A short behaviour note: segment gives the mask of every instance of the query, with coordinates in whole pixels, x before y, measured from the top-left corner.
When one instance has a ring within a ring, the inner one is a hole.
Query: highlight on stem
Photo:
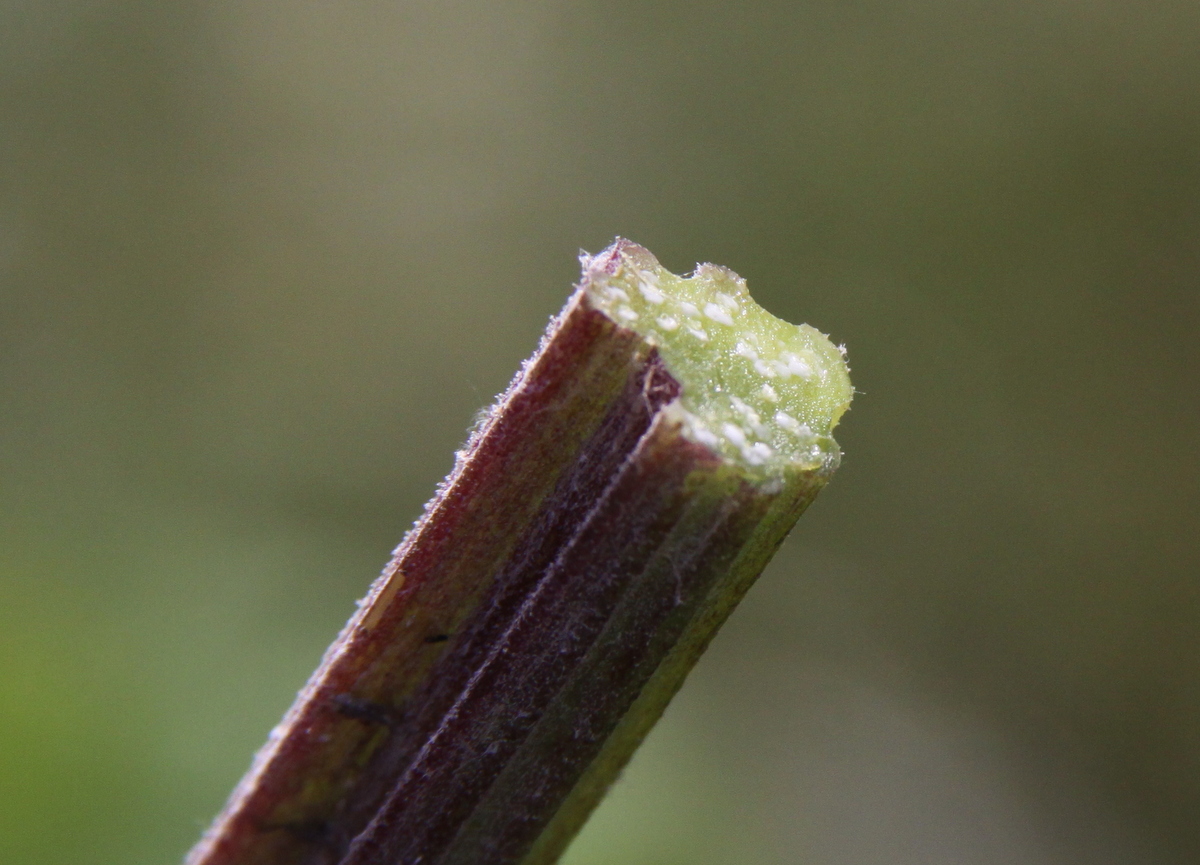
[[[782,322],[754,303],[740,277],[725,268],[703,264],[687,279],[666,271],[646,249],[620,238],[597,256],[582,256],[583,280],[505,393],[481,419],[445,480],[210,828],[188,857],[187,865],[546,865],[556,860],[659,716],[706,645],[839,464],[840,450],[830,434],[853,395],[842,351],[814,328]]]

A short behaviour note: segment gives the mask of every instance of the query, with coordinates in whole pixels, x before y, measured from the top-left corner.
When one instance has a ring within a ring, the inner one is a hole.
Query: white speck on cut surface
[[[778,374],[785,379],[794,376],[796,376],[806,380],[811,377],[812,373],[811,369],[801,361],[798,365],[794,363],[789,363],[783,360],[775,360],[773,365]]]
[[[837,349],[844,359],[847,355],[847,347],[844,343],[837,346]]]
[[[776,413],[775,420],[777,424],[791,432],[799,438],[812,438],[814,435],[807,423],[802,423],[787,413],[781,411]]]
[[[799,431],[801,426],[800,422],[786,412],[778,411],[774,418],[775,422],[780,426],[794,433]]]
[[[753,360],[758,360],[759,358],[758,352],[751,346],[746,344],[745,342],[739,341],[735,349],[735,354]]]
[[[718,291],[714,294],[718,302],[732,312],[737,312],[739,309],[739,305],[735,298],[723,292]]]
[[[692,429],[693,436],[701,443],[714,448],[718,446],[720,442],[719,438],[709,430],[702,427],[697,426]]]
[[[727,310],[715,303],[710,303],[706,304],[704,312],[706,316],[712,320],[725,325],[732,325],[733,321]]]
[[[728,440],[738,447],[744,446],[746,442],[746,437],[744,432],[740,427],[726,421],[722,426],[722,432]]]
[[[775,377],[778,373],[774,367],[761,360],[754,360],[754,367],[757,373],[765,377]]]
[[[674,331],[679,327],[679,323],[677,319],[672,316],[666,315],[658,317],[656,320],[657,324],[666,331]]]
[[[777,402],[779,398],[777,393],[773,387],[769,384],[763,384],[761,391],[762,396],[769,401],[773,402]]]
[[[665,297],[661,290],[650,282],[642,280],[638,284],[638,289],[647,302],[657,305],[664,303]]]
[[[617,309],[618,316],[627,321],[636,321],[639,317],[638,313],[629,307],[623,306]]]
[[[735,408],[748,422],[751,426],[758,426],[761,422],[760,416],[752,407],[736,396],[731,396],[730,399]]]
[[[692,303],[685,301],[680,301],[680,310],[686,315],[692,317],[699,317],[699,309]]]
[[[751,454],[763,461],[769,459],[774,453],[773,449],[768,445],[762,442],[756,442],[748,449]]]
[[[707,342],[709,338],[708,333],[702,328],[688,326],[687,331],[702,342]]]
[[[806,380],[811,378],[813,374],[812,368],[803,360],[796,355],[791,353],[784,354],[783,359],[789,372]]]
[[[620,287],[608,285],[604,287],[604,290],[610,298],[622,300],[628,302],[630,299],[628,294]]]

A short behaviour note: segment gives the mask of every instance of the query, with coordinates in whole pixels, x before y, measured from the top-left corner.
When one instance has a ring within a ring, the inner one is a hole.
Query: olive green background
[[[1200,226],[1200,5],[1191,0],[684,2],[111,2],[6,0],[0,7],[0,861],[23,865],[176,863],[219,805],[447,468],[475,410],[503,387],[577,277],[576,250],[597,251],[619,233],[646,245],[677,272],[705,259],[734,267],[768,309],[847,342],[858,395],[839,432],[845,465],[720,637],[566,860],[569,865],[935,865],[1177,863],[1200,861],[1200,572],[1197,567]]]

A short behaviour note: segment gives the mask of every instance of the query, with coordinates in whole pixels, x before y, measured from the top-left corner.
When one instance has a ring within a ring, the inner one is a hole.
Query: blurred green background
[[[1200,8],[1193,0],[682,2],[369,2],[6,0],[0,10],[0,862],[34,865],[176,863],[216,810],[440,478],[475,411],[503,387],[577,277],[576,253],[628,235],[680,272],[705,259],[734,267],[768,309],[847,342],[859,396],[840,429],[845,465],[723,633],[567,858],[567,864],[1039,865],[1200,862],[1200,608],[1197,372],[1200,318]]]

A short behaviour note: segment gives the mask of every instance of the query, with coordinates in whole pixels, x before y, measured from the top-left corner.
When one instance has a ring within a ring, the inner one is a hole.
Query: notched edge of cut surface
[[[582,255],[583,289],[588,301],[622,326],[633,330],[661,352],[665,366],[681,384],[681,397],[673,409],[687,438],[706,445],[745,469],[750,478],[765,479],[790,469],[833,471],[841,454],[831,432],[853,398],[844,347],[835,346],[826,336],[808,325],[793,325],[769,313],[751,298],[744,280],[728,268],[703,263],[687,278],[666,270],[646,248],[620,238],[598,256]]]

